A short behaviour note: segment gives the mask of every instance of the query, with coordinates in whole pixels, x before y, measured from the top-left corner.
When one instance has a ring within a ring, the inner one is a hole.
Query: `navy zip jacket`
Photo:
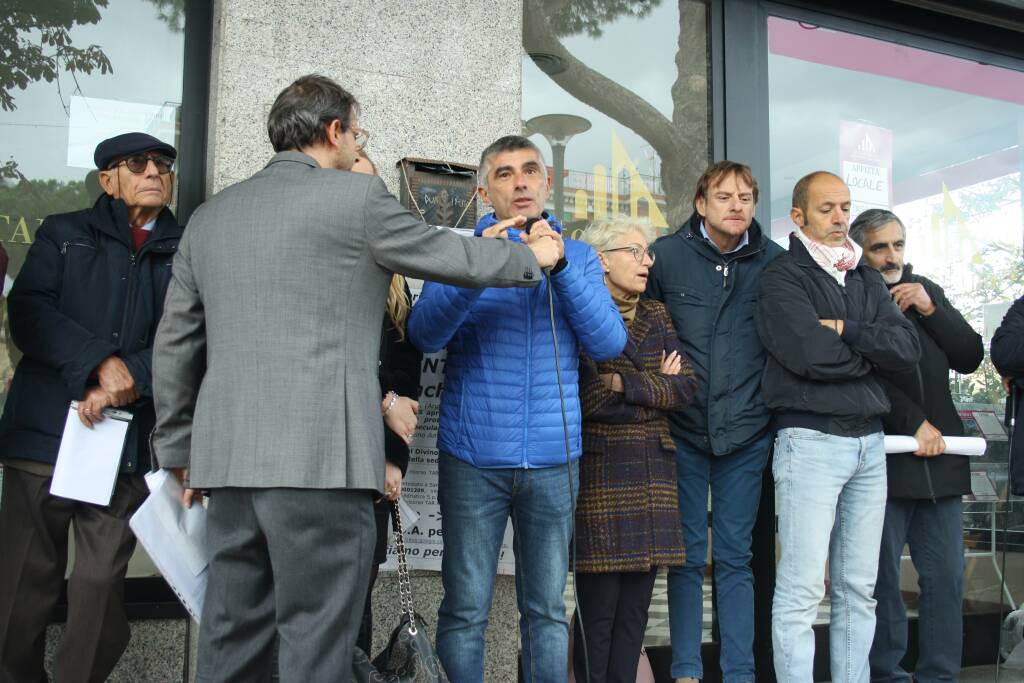
[[[697,379],[697,395],[689,407],[670,415],[670,426],[674,437],[684,440],[695,448],[714,455],[726,455],[751,443],[767,430],[772,417],[761,399],[760,381],[766,355],[753,322],[761,271],[784,250],[765,235],[755,219],[748,229],[748,244],[736,252],[723,254],[700,233],[701,216],[695,213],[677,232],[659,238],[654,245],[656,259],[650,274],[647,296],[665,303]]]
[[[134,413],[125,445],[121,471],[141,471],[149,468],[148,437],[155,420],[152,398],[151,367],[153,337],[162,312],[174,254],[183,231],[168,208],[160,212],[151,235],[136,254],[131,235],[126,204],[103,194],[91,209],[48,216],[40,227],[7,301],[13,341],[24,355],[15,372],[0,423],[0,459],[19,459],[54,464],[71,400],[82,398],[98,365],[110,355],[120,356],[131,373],[140,397],[136,403],[121,408]]]
[[[595,251],[588,244],[565,238],[565,266],[533,288],[501,288],[469,289],[426,282],[408,320],[408,333],[413,344],[426,353],[447,347],[444,390],[441,401],[438,437],[439,449],[480,468],[531,468],[564,465],[567,459],[551,329],[548,288],[553,286],[555,325],[572,460],[581,456],[581,419],[579,397],[579,354],[582,349],[594,360],[608,360],[619,356],[626,344],[626,330],[621,316],[603,282],[603,269]],[[497,221],[490,213],[477,224],[476,235]],[[553,229],[561,232],[561,226],[553,217],[544,216]],[[510,240],[519,241],[519,230],[508,230]]]

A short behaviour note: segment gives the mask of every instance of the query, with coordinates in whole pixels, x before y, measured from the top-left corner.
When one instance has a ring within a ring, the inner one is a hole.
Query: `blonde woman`
[[[682,349],[670,318],[662,302],[639,298],[646,288],[653,257],[649,245],[654,236],[650,225],[627,217],[595,222],[580,237],[597,251],[605,273],[605,283],[627,326],[628,340],[622,355],[600,363],[581,355],[580,392],[583,421],[583,456],[580,461],[580,488],[576,509],[576,589],[586,638],[590,683],[635,682],[657,567],[684,565],[685,557],[678,507],[675,448],[669,432],[667,414],[689,404],[697,390],[691,366]],[[584,680],[584,654],[578,626],[575,632],[574,665],[576,680]]]
[[[379,376],[382,399],[381,410],[385,426],[385,448],[386,470],[384,495],[375,505],[377,540],[369,586],[357,645],[368,653],[372,643],[372,624],[371,595],[378,567],[386,558],[391,501],[399,499],[403,478],[409,462],[409,444],[415,432],[419,406],[414,397],[418,397],[422,355],[409,341],[406,335],[406,321],[411,305],[411,295],[404,276],[395,274],[392,279],[388,295],[381,339]],[[377,175],[376,167],[363,150],[359,150],[352,168],[354,172]]]

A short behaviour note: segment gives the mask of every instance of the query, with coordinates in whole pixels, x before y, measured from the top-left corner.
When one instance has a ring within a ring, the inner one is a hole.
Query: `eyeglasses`
[[[630,244],[628,246],[604,250],[605,253],[624,251],[629,251],[638,263],[643,264],[645,256],[649,258],[652,265],[655,260],[655,254],[652,246],[648,246],[646,249],[637,244]]]
[[[112,169],[123,164],[127,167],[129,171],[135,174],[144,174],[150,161],[152,161],[159,175],[166,175],[172,171],[175,160],[163,154],[138,154],[126,157],[111,165],[108,169]]]
[[[365,129],[353,126],[352,130],[354,134],[356,147],[360,150],[364,149],[368,142],[370,135],[369,131]]]

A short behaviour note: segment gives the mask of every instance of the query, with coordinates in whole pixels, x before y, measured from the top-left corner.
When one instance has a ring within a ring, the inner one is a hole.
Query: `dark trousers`
[[[125,573],[136,542],[127,522],[148,493],[142,476],[124,475],[118,478],[110,505],[104,507],[52,496],[49,492],[51,477],[40,476],[5,466],[0,521],[0,683],[45,683],[44,661],[45,631],[58,599],[67,567],[69,526],[74,528],[75,562],[68,583],[68,610],[65,631],[54,657],[53,678],[58,683],[77,681],[106,681],[130,641],[130,630],[123,603]]]
[[[211,493],[207,521],[207,542],[211,552],[208,586],[201,621],[196,681],[203,683],[245,682],[270,680],[275,636],[279,638],[279,674],[281,682],[334,683],[349,676],[369,577],[370,558],[376,537],[371,494],[367,491],[350,490],[221,488]]]
[[[575,578],[575,589],[579,605],[578,619],[582,616],[582,632],[578,620],[574,630],[574,676],[577,683],[587,683],[585,663],[589,659],[589,683],[634,683],[636,676],[657,569],[646,572],[596,573],[578,573]],[[581,632],[585,633],[587,657],[585,661]]]
[[[371,652],[373,615],[372,610],[372,593],[379,569],[379,565],[386,561],[387,548],[391,527],[390,521],[393,507],[391,502],[386,499],[382,499],[374,502],[374,514],[376,534],[376,541],[363,614],[357,641],[357,645],[371,658],[375,655]]]
[[[900,589],[901,554],[905,543],[909,545],[911,559],[919,575],[918,657],[913,679],[921,683],[957,680],[961,669],[963,574],[964,570],[962,504],[960,496],[942,497],[936,501],[891,499],[887,502],[875,596],[877,602],[875,635],[870,653],[871,678],[872,682],[911,681],[911,676],[899,666],[906,652],[908,635],[906,611]]]

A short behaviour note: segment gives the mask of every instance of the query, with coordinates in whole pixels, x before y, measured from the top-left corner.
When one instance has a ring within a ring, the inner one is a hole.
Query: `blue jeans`
[[[780,551],[772,616],[774,662],[777,679],[789,683],[812,683],[814,640],[812,628],[824,592],[825,566],[828,559],[831,579],[831,619],[830,628],[831,680],[835,683],[866,683],[869,679],[868,659],[875,626],[874,591],[887,494],[886,485],[886,464],[882,432],[862,437],[839,437],[809,429],[787,428],[778,432],[773,464],[776,494]]]
[[[964,562],[962,505],[961,496],[942,497],[936,501],[891,499],[887,502],[875,597],[877,601],[875,638],[871,651],[871,678],[872,682],[910,681],[912,677],[899,666],[907,648],[907,616],[900,588],[901,555],[905,544],[909,544],[911,558],[919,576],[920,593],[918,631],[919,652],[913,679],[922,683],[957,680],[960,672],[963,637],[962,608]]]
[[[771,445],[770,431],[747,446],[729,455],[717,456],[695,449],[683,440],[676,438],[679,505],[687,557],[685,566],[669,568],[668,595],[672,652],[672,677],[703,678],[701,651],[703,620],[703,583],[707,553],[707,505],[709,485],[712,499],[712,551],[721,639],[720,659],[724,683],[740,683],[754,680],[753,635],[753,579],[750,567],[752,530],[757,513],[763,473]]]
[[[526,683],[567,681],[568,625],[563,597],[568,569],[568,555],[575,501],[570,496],[566,467],[482,469],[442,452],[439,456],[439,499],[444,539],[442,578],[444,594],[438,614],[437,652],[452,683],[482,683],[484,679],[484,640],[502,540],[510,515],[513,523],[517,601],[519,607],[523,672]],[[578,460],[573,463],[573,493],[578,492]]]

